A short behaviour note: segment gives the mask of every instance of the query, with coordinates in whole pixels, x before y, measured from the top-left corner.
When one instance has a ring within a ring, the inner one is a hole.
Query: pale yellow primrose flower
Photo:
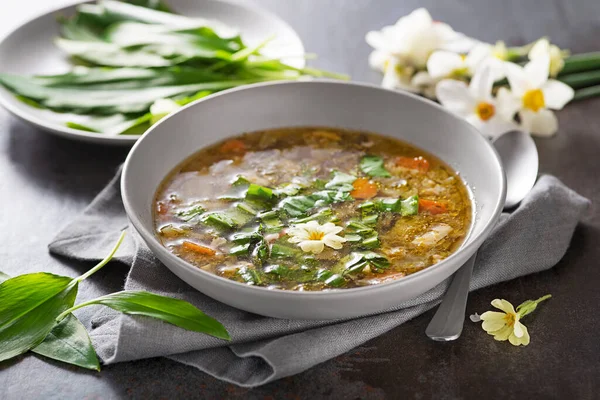
[[[294,225],[287,232],[290,237],[289,242],[298,244],[302,251],[317,254],[321,253],[324,249],[325,245],[337,250],[342,248],[346,239],[337,235],[343,228],[336,225],[330,222],[321,225],[316,221],[308,221],[310,222]]]
[[[488,334],[493,335],[495,340],[500,341],[504,341],[508,340],[513,346],[528,345],[530,342],[530,337],[526,326],[521,323],[520,319],[526,315],[534,311],[539,303],[551,297],[549,294],[534,301],[528,300],[517,307],[516,311],[511,303],[503,299],[494,299],[490,304],[504,312],[489,311],[482,314],[479,319],[483,321],[482,327]]]

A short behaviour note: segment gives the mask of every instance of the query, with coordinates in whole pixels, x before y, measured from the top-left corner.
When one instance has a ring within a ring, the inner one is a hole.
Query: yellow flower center
[[[522,99],[523,107],[531,110],[536,112],[540,109],[545,107],[545,101],[543,92],[539,89],[532,89],[534,90],[529,90],[523,95]]]
[[[486,121],[493,117],[495,114],[495,109],[494,105],[491,104],[486,102],[479,102],[481,103],[477,104],[476,110],[476,114],[478,115],[481,120]]]
[[[466,54],[461,54],[460,57],[462,61],[465,61],[467,56]]]
[[[513,327],[515,323],[515,318],[514,314],[510,314],[508,313],[506,314],[505,314],[504,318],[508,327]]]
[[[321,240],[325,236],[323,232],[317,231],[311,231],[309,234],[308,239],[311,240]]]

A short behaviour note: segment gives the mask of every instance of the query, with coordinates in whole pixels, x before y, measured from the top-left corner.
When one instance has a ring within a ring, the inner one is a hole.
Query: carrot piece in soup
[[[232,139],[232,140],[227,141],[221,145],[220,150],[223,153],[227,153],[242,154],[246,152],[246,146],[244,142],[240,140],[236,139]]]
[[[376,185],[365,178],[357,178],[353,184],[354,190],[350,192],[351,196],[356,199],[369,199],[374,197],[377,195],[378,189]]]
[[[191,251],[199,254],[211,256],[216,254],[215,250],[209,247],[197,244],[192,242],[187,241],[183,241],[182,248],[188,251]]]
[[[431,200],[423,199],[419,199],[419,212],[427,212],[434,215],[443,213],[447,212],[447,208],[446,204],[439,202]]]
[[[421,156],[417,157],[412,157],[414,158],[401,156],[395,159],[396,166],[417,170],[424,173],[428,171],[430,166],[429,161]]]

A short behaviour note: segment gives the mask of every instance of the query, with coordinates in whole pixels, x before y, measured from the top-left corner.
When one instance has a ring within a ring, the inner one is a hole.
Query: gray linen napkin
[[[195,367],[217,378],[245,387],[253,387],[300,372],[343,353],[413,318],[438,304],[448,285],[448,280],[419,297],[401,304],[389,312],[350,320],[324,321],[287,320],[264,317],[239,310],[218,302],[196,291],[174,275],[155,258],[136,233],[132,231],[117,254],[117,259],[131,266],[124,287],[129,290],[145,290],[186,300],[222,322],[233,337],[229,343],[201,334],[184,330],[150,318],[126,316],[105,308],[83,308],[78,315],[84,320],[91,320],[91,336],[99,356],[105,364],[161,356]],[[490,237],[480,249],[470,288],[474,290],[550,268],[558,262],[566,251],[576,225],[589,205],[589,201],[568,188],[555,177],[542,176],[528,196],[512,214],[504,214]],[[128,224],[121,201],[118,174],[79,217],[60,232],[49,246],[51,252],[80,260],[99,260],[108,252],[119,234]]]

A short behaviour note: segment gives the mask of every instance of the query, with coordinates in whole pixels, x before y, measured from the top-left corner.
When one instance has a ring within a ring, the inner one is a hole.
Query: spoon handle
[[[465,317],[466,305],[471,277],[477,253],[475,253],[455,274],[449,287],[442,301],[430,323],[425,331],[428,337],[437,341],[450,341],[458,339],[462,333]]]

